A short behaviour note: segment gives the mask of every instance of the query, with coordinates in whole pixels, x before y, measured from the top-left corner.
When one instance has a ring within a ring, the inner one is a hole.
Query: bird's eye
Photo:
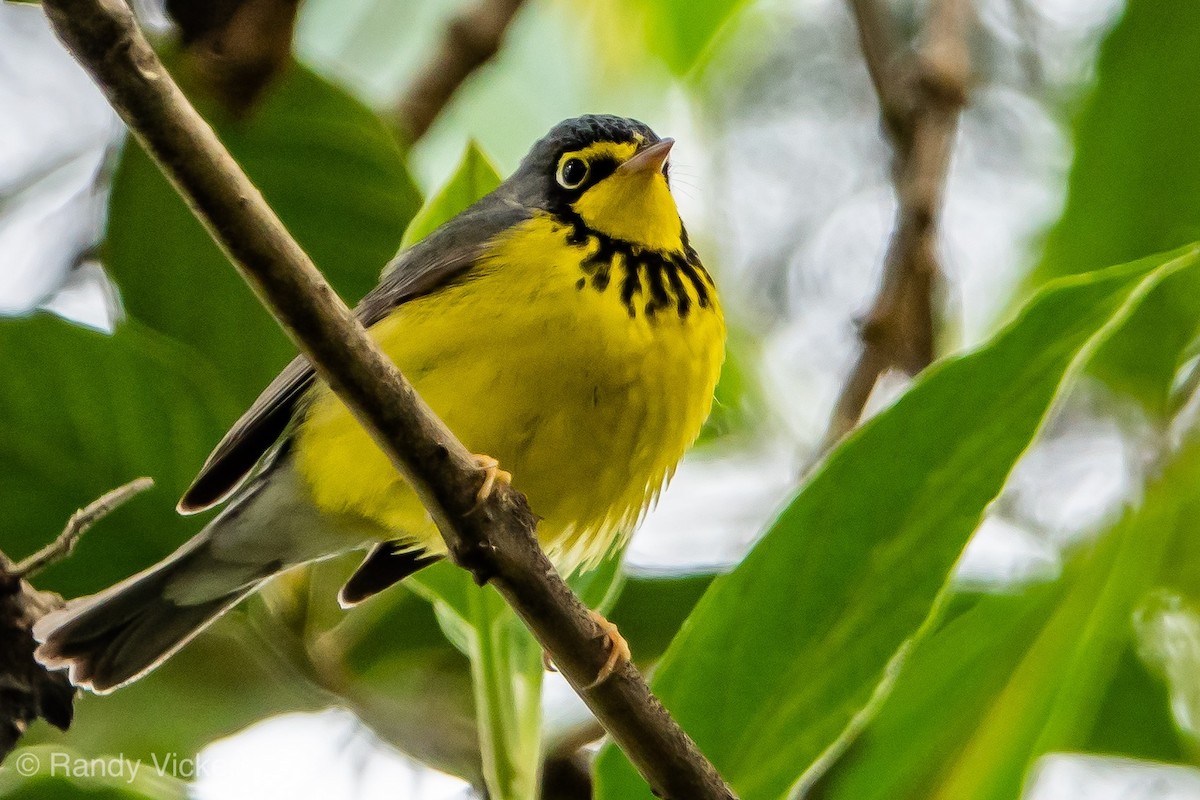
[[[578,158],[571,158],[562,162],[559,166],[556,178],[559,184],[564,188],[569,190],[578,188],[587,179],[589,168],[586,162]]]

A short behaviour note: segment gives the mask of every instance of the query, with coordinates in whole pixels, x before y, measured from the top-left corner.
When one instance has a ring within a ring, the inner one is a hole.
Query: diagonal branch
[[[502,484],[477,508],[476,493],[485,476],[471,455],[429,409],[327,283],[164,69],[123,0],[46,0],[42,3],[58,36],[92,76],[141,143],[182,194],[228,256],[318,371],[376,440],[429,509],[456,564],[471,571],[479,583],[491,582],[524,620],[560,669],[660,797],[687,800],[734,797],[722,779],[652,694],[638,670],[629,663],[598,686],[588,686],[608,657],[601,631],[537,545],[535,519],[521,494]]]
[[[495,56],[513,19],[523,4],[523,0],[479,0],[476,4],[453,17],[447,25],[433,57],[420,71],[399,100],[393,113],[395,123],[409,144],[422,138],[458,89],[472,74]]]
[[[937,236],[945,180],[961,110],[966,101],[970,67],[967,43],[971,13],[966,0],[932,0],[918,51],[902,58],[893,26],[876,0],[848,0],[857,22],[862,50],[880,102],[882,122],[893,149],[893,178],[898,204],[896,222],[886,255],[880,289],[860,328],[861,352],[841,390],[821,446],[821,453],[830,449],[856,425],[880,376],[894,367],[914,375],[932,362],[934,327],[932,294],[940,272],[937,255]]]

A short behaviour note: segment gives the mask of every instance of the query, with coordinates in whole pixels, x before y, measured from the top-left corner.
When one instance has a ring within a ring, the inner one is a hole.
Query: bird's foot
[[[631,661],[631,651],[627,642],[620,634],[617,626],[595,611],[589,611],[589,615],[600,631],[600,636],[608,639],[610,648],[608,658],[597,675],[594,681],[585,688],[590,690],[600,685],[612,675],[618,668]]]
[[[500,469],[498,461],[493,457],[482,454],[474,454],[474,458],[478,467],[485,471],[485,479],[476,496],[476,503],[470,513],[478,510],[491,495],[497,482],[511,485],[512,477],[511,473]]]

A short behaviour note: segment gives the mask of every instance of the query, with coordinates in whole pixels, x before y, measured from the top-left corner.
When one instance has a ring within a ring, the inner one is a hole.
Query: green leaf
[[[629,644],[635,660],[640,664],[654,661],[661,656],[715,576],[709,573],[679,575],[625,575],[620,593],[607,616],[620,630],[622,635]]]
[[[648,32],[650,49],[664,59],[670,69],[678,76],[685,76],[705,56],[721,28],[739,10],[746,5],[746,0],[663,0],[653,3],[638,4],[651,18]]]
[[[0,320],[0,414],[6,431],[0,439],[0,527],[5,552],[21,558],[53,539],[74,511],[121,484],[142,475],[153,477],[157,486],[108,516],[83,538],[74,556],[48,569],[38,580],[39,586],[72,596],[95,591],[130,575],[163,556],[200,527],[197,520],[177,516],[174,505],[212,441],[222,433],[224,420],[237,409],[215,372],[203,357],[134,323],[121,324],[112,336],[77,326],[45,313],[26,318]]]
[[[1054,749],[1081,750],[1160,760],[1181,760],[1183,752],[1168,715],[1165,690],[1130,654],[1129,598],[1138,594],[1126,587],[1120,603],[1104,605],[1105,588],[1115,584],[1141,585],[1146,572],[1135,568],[1141,579],[1120,571],[1128,563],[1114,563],[1116,537],[1110,534],[1100,548],[1076,558],[1063,579],[1052,584],[1027,587],[1016,595],[983,596],[968,610],[919,643],[875,717],[834,766],[805,797],[809,800],[924,800],[937,797],[1009,798],[1018,796],[1022,780],[1035,759],[1049,749],[1051,740],[1038,741],[1050,731],[1050,718],[1059,719]],[[1081,665],[1091,674],[1079,674]]]
[[[489,797],[499,800],[538,800],[541,756],[541,689],[544,670],[540,647],[513,611],[492,587],[486,586],[472,593],[471,666],[484,778]]]
[[[893,690],[861,736],[857,737],[834,766],[804,798],[810,800],[905,800],[923,797],[930,781],[976,729],[983,708],[1001,690],[1062,594],[1060,584],[1030,586],[1013,595],[985,595],[972,599],[970,607],[918,643],[899,674]]]
[[[429,235],[437,228],[498,187],[503,181],[496,167],[475,141],[470,140],[460,161],[448,181],[438,193],[428,200],[413,218],[404,234],[402,248],[407,248]]]
[[[1000,692],[995,695],[977,718],[977,725],[936,781],[914,796],[939,800],[968,797],[984,800],[1001,800],[1019,795],[1028,768],[1044,753],[1082,750],[1093,740],[1097,722],[1131,641],[1133,610],[1161,574],[1173,540],[1181,536],[1196,541],[1195,506],[1200,500],[1194,492],[1179,492],[1180,487],[1200,485],[1200,449],[1193,446],[1191,454],[1171,467],[1149,490],[1141,509],[1130,512],[1099,544],[1070,583],[1070,588]]]
[[[1075,154],[1064,212],[1047,237],[1042,259],[1025,281],[1027,291],[1057,276],[1082,273],[1100,264],[1113,264],[1200,238],[1200,108],[1195,101],[1195,87],[1200,81],[1200,61],[1192,56],[1200,49],[1200,5],[1186,0],[1130,0],[1124,15],[1101,46],[1097,67],[1098,78],[1074,125]],[[1186,346],[1195,338],[1200,317],[1200,291],[1162,292],[1139,310],[1138,334],[1121,337],[1098,364],[1097,374],[1115,388],[1133,396],[1154,416],[1165,411],[1164,384],[1168,387]],[[1179,277],[1195,284],[1195,276]]]
[[[1089,366],[1089,372],[1104,381],[1109,387],[1136,400],[1154,418],[1165,421],[1171,410],[1170,398],[1174,379],[1200,327],[1200,270],[1183,270],[1167,278],[1152,290],[1133,313],[1120,334],[1105,341]]]
[[[1027,589],[1017,598],[988,598],[919,644],[876,717],[809,797],[821,800],[933,798],[1005,798],[1017,795],[1027,771],[1040,756],[1053,751],[1090,751],[1164,761],[1183,761],[1189,758],[1170,710],[1186,708],[1196,695],[1194,641],[1200,626],[1186,599],[1200,594],[1200,539],[1195,522],[1200,502],[1200,444],[1194,439],[1174,454],[1162,474],[1152,482],[1141,505],[1101,537],[1100,543],[1077,555],[1055,586]],[[1141,307],[1114,339],[1138,329]],[[1173,281],[1171,275],[1148,295],[1147,302]],[[1180,719],[1195,718],[1189,710]]]
[[[247,120],[231,119],[199,90],[191,91],[195,103],[295,237],[342,296],[354,303],[374,285],[381,268],[395,253],[404,230],[420,199],[405,169],[400,150],[381,121],[357,100],[298,65],[289,67]],[[113,178],[104,261],[120,290],[126,311],[133,318],[195,348],[213,362],[240,405],[248,405],[296,350],[140,147],[129,142]],[[175,69],[184,85],[192,83],[186,69]]]
[[[1145,760],[1174,763],[1189,761],[1176,722],[1172,717],[1170,693],[1161,676],[1155,674],[1138,658],[1133,643],[1129,644],[1119,659],[1109,679],[1105,695],[1095,716],[1090,734],[1083,749],[1089,752],[1120,755]],[[1194,687],[1195,663],[1187,673],[1187,681]],[[1190,761],[1197,763],[1194,754]]]
[[[860,714],[887,684],[895,657],[926,620],[966,542],[1015,463],[1039,429],[1066,376],[1095,345],[1121,324],[1157,282],[1197,262],[1196,247],[1057,283],[1040,293],[1017,319],[980,350],[933,366],[895,405],[866,424],[832,454],[739,567],[715,580],[658,667],[653,686],[661,699],[745,800],[783,797],[805,769],[865,718]],[[649,791],[620,754],[610,747],[601,756],[597,774],[601,798],[647,797]]]
[[[1200,238],[1200,110],[1195,101],[1195,88],[1200,82],[1200,62],[1193,55],[1200,50],[1200,5],[1187,0],[1130,0],[1123,16],[1100,47],[1095,85],[1075,123],[1075,152],[1064,213],[1047,238],[1044,255],[1028,282],[1031,288],[1057,276],[1086,272],[1099,264],[1119,263]]]
[[[9,556],[22,557],[52,540],[73,512],[119,484],[144,474],[155,479],[157,486],[106,517],[84,536],[74,554],[38,575],[36,585],[71,597],[96,591],[138,572],[166,555],[201,526],[201,520],[180,517],[173,509],[177,498],[190,481],[194,468],[236,407],[204,357],[133,322],[121,324],[113,335],[82,328],[45,313],[24,318],[0,320],[0,416],[5,422],[0,448],[0,545]],[[215,736],[228,734],[274,710],[312,706],[312,698],[282,683],[258,654],[236,614],[224,620],[149,677],[110,697],[80,696],[73,726],[64,739],[80,752],[92,754],[120,751],[133,758],[166,751],[192,755]],[[30,730],[29,743],[46,736],[63,742],[63,735],[39,725]],[[158,719],[154,726],[113,724],[127,719]]]

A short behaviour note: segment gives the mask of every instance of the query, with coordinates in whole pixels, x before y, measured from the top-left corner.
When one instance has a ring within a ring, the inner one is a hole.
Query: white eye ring
[[[587,162],[577,157],[571,157],[560,162],[555,178],[561,187],[570,190],[576,189],[585,182],[590,172]]]

